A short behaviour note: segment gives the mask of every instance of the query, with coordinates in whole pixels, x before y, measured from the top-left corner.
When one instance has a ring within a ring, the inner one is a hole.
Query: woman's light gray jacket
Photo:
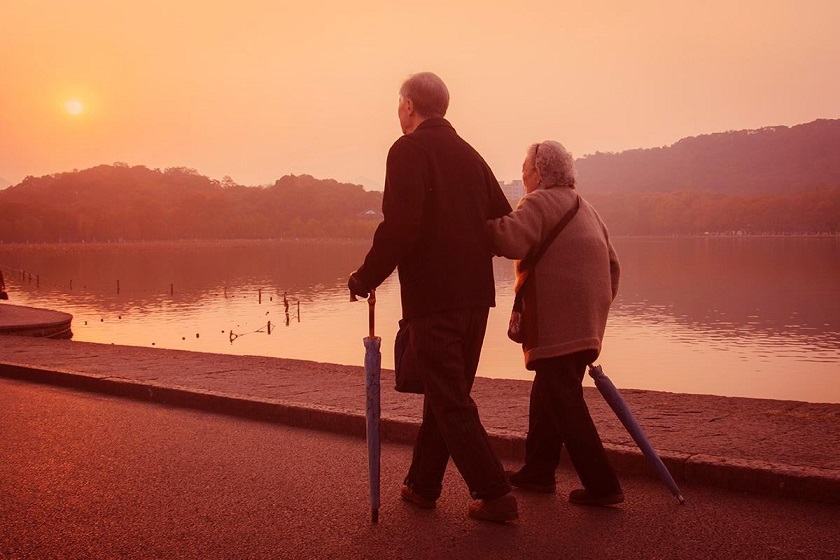
[[[618,289],[620,272],[619,261],[609,239],[607,228],[593,207],[581,197],[580,209],[541,257],[525,287],[523,302],[523,322],[525,333],[523,348],[526,367],[531,370],[534,360],[565,355],[590,349],[600,353],[609,310]],[[517,290],[524,279],[520,268],[521,260],[534,250],[575,203],[577,192],[569,187],[550,187],[535,190],[522,198],[515,211],[504,217],[488,221],[494,254],[515,260]]]

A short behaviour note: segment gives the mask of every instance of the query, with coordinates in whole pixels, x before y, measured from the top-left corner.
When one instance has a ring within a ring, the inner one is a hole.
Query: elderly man
[[[501,464],[492,451],[475,403],[470,396],[479,360],[490,307],[496,305],[491,249],[485,229],[486,220],[503,216],[512,211],[488,165],[470,145],[459,137],[445,117],[449,102],[449,91],[437,75],[425,72],[409,76],[400,89],[398,116],[404,135],[393,144],[387,158],[383,209],[384,219],[375,232],[372,246],[362,266],[347,281],[351,294],[365,297],[397,268],[401,287],[402,315],[409,325],[410,341],[415,350],[425,389],[422,423],[414,446],[413,459],[402,489],[402,498],[420,507],[433,508],[441,493],[443,476],[450,455],[476,500],[469,505],[469,515],[477,519],[502,522],[518,518],[518,506]]]

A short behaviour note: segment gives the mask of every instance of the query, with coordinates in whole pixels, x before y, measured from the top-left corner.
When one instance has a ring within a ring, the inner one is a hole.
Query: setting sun
[[[74,115],[78,115],[83,112],[84,107],[81,101],[74,99],[68,100],[65,105],[65,108],[69,114]]]

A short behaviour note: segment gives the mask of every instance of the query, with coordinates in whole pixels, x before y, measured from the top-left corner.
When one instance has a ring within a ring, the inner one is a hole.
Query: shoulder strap
[[[573,218],[579,209],[580,205],[580,196],[576,195],[576,205],[565,214],[538,248],[536,252],[522,260],[520,266],[520,270],[526,275],[518,290],[516,290],[513,307],[514,311],[522,311],[524,287],[530,277],[530,273],[543,254],[559,234]]]
[[[568,211],[566,213],[557,224],[537,249],[536,251],[524,259],[520,265],[520,269],[525,270],[533,268],[550,245],[571,220],[577,212],[580,206],[580,195],[576,196],[576,205]]]

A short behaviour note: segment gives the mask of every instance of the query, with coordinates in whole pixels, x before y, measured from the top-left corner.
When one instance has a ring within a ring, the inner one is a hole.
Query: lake
[[[198,242],[71,245],[0,245],[0,262],[12,303],[73,313],[73,340],[242,355],[274,356],[362,366],[364,351],[361,339],[367,334],[368,303],[350,303],[345,279],[363,260],[369,241],[288,240],[284,241]],[[619,388],[819,402],[840,403],[840,237],[716,238],[620,238],[613,240],[622,265],[622,283],[612,311],[599,363]],[[513,295],[512,263],[496,258],[497,307],[492,310],[478,375],[486,377],[532,379],[524,367],[520,348],[505,337]],[[383,368],[393,368],[392,342],[399,316],[399,286],[395,273],[377,290],[377,334],[383,337]]]

